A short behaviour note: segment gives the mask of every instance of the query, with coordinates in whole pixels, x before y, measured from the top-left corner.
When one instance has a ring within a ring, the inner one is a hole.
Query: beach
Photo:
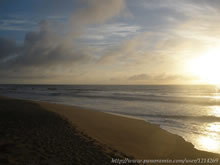
[[[220,0],[138,0],[44,0],[0,0],[0,165],[74,165],[137,164],[158,165],[163,164],[178,165],[189,164],[220,165],[220,36]]]
[[[214,153],[196,150],[191,143],[187,142],[181,137],[170,133],[160,128],[159,125],[150,124],[142,120],[120,116],[88,109],[77,107],[51,103],[36,101],[29,101],[0,97],[0,116],[1,120],[0,129],[2,136],[0,136],[0,164],[113,164],[112,160],[119,159],[123,159],[127,158],[133,160],[163,160],[167,159],[172,160],[198,160],[203,161],[208,160],[213,161],[207,164],[220,164],[220,155]],[[196,164],[192,162],[190,164]]]

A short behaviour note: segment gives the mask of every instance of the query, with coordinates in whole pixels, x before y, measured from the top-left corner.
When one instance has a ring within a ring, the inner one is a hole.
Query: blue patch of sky
[[[24,39],[26,32],[31,31],[35,31],[38,27],[39,22],[42,20],[46,20],[63,23],[67,20],[68,16],[76,9],[80,7],[81,7],[82,3],[79,2],[81,1],[67,0],[21,0],[17,1],[13,0],[1,0],[0,3],[0,37],[9,38],[15,38],[17,42],[22,42]]]

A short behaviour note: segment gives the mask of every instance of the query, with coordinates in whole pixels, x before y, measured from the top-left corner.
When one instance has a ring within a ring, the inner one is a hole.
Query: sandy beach
[[[192,144],[186,141],[181,137],[170,133],[162,129],[157,125],[150,124],[142,120],[134,119],[82,108],[43,102],[39,102],[11,99],[0,97],[0,129],[1,133],[0,140],[0,164],[111,164],[112,158],[116,158],[123,159],[127,158],[132,159],[141,159],[145,160],[156,159],[168,159],[172,160],[181,159],[192,159],[213,160],[210,164],[220,164],[220,155],[212,153],[196,150]]]

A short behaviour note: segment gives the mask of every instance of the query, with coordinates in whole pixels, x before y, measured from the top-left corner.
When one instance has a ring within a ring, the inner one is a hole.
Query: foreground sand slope
[[[121,154],[109,149],[107,150],[101,145],[100,145],[95,141],[79,131],[68,122],[55,113],[46,110],[38,105],[39,104],[28,101],[19,100],[2,98],[0,96],[0,165],[65,165],[86,165],[111,164],[112,157],[119,157],[124,158]]]
[[[43,108],[57,113],[68,119],[72,124],[77,126],[81,130],[87,133],[88,135],[102,143],[112,147],[122,152],[140,159],[163,159],[170,158],[168,159],[185,158],[189,159],[192,158],[220,158],[220,155],[196,150],[191,143],[186,142],[184,139],[179,136],[170,133],[162,129],[155,125],[153,125],[141,120],[134,119],[113,115],[91,110],[87,110],[82,108],[48,103],[38,102]]]

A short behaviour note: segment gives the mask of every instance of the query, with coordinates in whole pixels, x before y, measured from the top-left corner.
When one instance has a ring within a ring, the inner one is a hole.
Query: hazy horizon
[[[217,62],[220,60],[220,34],[218,21],[220,16],[220,1],[216,0],[203,0],[199,1],[193,0],[141,0],[137,1],[127,0],[66,0],[62,1],[56,0],[42,0],[36,1],[24,0],[16,1],[0,1],[0,84],[54,84],[115,85],[169,85],[220,84],[220,78],[218,74],[220,67]]]
[[[147,85],[151,86],[156,85],[154,86],[158,85],[162,85],[166,86],[167,84],[167,86],[171,85],[176,86],[174,85],[178,86],[182,86],[186,85],[186,86],[190,85],[201,86],[205,85],[206,86],[214,86],[219,87],[220,85],[218,84],[202,83],[175,83],[177,84],[173,83],[166,83],[168,84],[163,83],[159,84],[158,82],[158,84],[154,83],[154,84],[147,83],[143,84],[145,83],[140,84],[142,83],[137,84],[135,83],[136,84],[129,83],[131,84],[121,83],[122,84],[118,83],[111,83],[113,84],[105,83],[93,83],[95,84],[89,83],[79,83],[81,84],[73,83],[15,83],[11,82],[13,83],[0,83],[0,85],[126,85],[124,86],[129,85]]]

